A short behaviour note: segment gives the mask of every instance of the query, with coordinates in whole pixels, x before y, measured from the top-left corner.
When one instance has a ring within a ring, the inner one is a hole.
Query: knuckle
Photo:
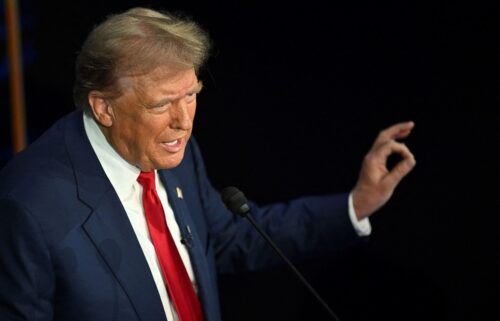
[[[372,152],[368,153],[366,156],[365,154],[364,161],[365,163],[369,163],[373,162],[374,158],[374,156]]]
[[[386,144],[388,146],[401,146],[399,145],[401,144],[396,141],[392,139],[391,139],[387,141]]]

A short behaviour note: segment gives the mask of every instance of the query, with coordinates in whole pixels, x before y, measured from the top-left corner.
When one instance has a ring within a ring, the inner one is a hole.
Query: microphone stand
[[[268,243],[277,254],[284,260],[286,264],[292,271],[302,282],[311,293],[327,312],[334,321],[340,321],[340,320],[327,304],[320,296],[312,286],[294,265],[282,252],[267,234],[257,223],[251,214],[248,211],[244,216],[253,226],[257,231]]]
[[[236,215],[246,218],[257,231],[267,242],[278,255],[283,259],[286,264],[312,294],[328,313],[332,320],[336,321],[340,321],[340,320],[326,303],[293,264],[282,252],[262,228],[257,223],[250,213],[250,207],[244,194],[240,190],[233,186],[225,187],[221,194],[221,196],[224,203],[229,210]]]

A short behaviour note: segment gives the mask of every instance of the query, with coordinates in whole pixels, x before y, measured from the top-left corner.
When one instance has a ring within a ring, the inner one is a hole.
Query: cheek
[[[169,138],[168,132],[170,119],[169,117],[164,117],[156,119],[152,119],[148,122],[147,127],[143,129],[143,138],[138,138],[149,144],[157,146],[157,144],[168,138]]]
[[[196,112],[197,106],[197,102],[195,101],[192,107],[189,109],[189,113],[191,117],[191,119],[194,119]]]
[[[187,114],[191,121],[191,123],[193,123],[195,118],[197,106],[196,107],[196,102],[192,103],[194,104],[188,106],[187,109]]]
[[[129,150],[135,153],[141,153],[149,145],[153,135],[150,131],[147,126],[144,126],[141,121],[137,119],[135,123],[131,122],[122,124],[120,132],[120,139],[123,143],[127,145]]]

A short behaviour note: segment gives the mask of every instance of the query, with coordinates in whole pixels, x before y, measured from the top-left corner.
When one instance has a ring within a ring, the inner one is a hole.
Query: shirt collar
[[[83,118],[85,131],[91,144],[91,145],[97,156],[103,169],[119,197],[122,202],[127,198],[129,194],[133,189],[140,172],[140,169],[132,165],[119,155],[109,143],[94,119],[91,116],[84,112]]]

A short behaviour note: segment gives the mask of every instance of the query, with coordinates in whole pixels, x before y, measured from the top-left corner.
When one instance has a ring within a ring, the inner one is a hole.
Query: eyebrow
[[[187,93],[193,93],[197,94],[200,93],[203,88],[203,83],[200,79],[196,84],[192,86],[190,90],[187,91]],[[149,105],[154,106],[159,106],[177,99],[181,97],[172,96],[159,100],[161,101],[153,102]]]

